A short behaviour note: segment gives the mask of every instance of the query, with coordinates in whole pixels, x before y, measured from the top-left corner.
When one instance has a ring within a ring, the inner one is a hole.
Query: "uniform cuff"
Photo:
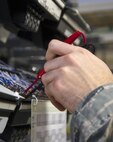
[[[93,91],[87,96],[83,102],[81,102],[79,106],[75,112],[73,116],[72,122],[73,120],[74,124],[71,124],[75,127],[73,129],[75,133],[75,138],[78,134],[77,133],[79,132],[79,136],[82,141],[87,141],[90,136],[105,125],[109,120],[110,118],[113,114],[113,84],[107,84],[109,85],[102,86],[98,88]]]

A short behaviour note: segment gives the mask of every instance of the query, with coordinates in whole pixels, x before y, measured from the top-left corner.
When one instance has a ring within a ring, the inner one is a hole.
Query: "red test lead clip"
[[[82,36],[84,41],[84,46],[86,43],[86,39],[85,35],[81,32],[80,31],[76,31],[76,32],[71,35],[71,36],[64,40],[65,43],[71,44],[80,36]],[[27,95],[29,91],[38,81],[38,79],[39,81],[44,73],[45,73],[44,68],[42,68],[37,75],[36,79],[35,79],[31,85],[25,90],[24,94],[25,97],[28,97],[26,96],[25,95]]]

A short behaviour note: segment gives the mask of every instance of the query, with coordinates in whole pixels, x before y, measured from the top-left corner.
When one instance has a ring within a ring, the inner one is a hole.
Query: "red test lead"
[[[63,41],[66,43],[71,44],[80,36],[82,36],[84,41],[84,46],[86,43],[86,39],[85,35],[81,32],[79,31],[74,32],[71,36],[70,36],[66,39]],[[25,95],[28,94],[29,90],[38,82],[38,79],[39,81],[44,73],[45,73],[44,68],[42,68],[37,75],[36,79],[35,79],[31,85],[25,90],[24,95],[26,97]]]

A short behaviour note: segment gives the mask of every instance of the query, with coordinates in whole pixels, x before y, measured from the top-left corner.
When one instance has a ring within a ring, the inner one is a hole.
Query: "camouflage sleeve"
[[[72,121],[71,124],[71,134],[72,142],[113,142],[113,84],[108,84],[110,85],[103,86],[98,88],[89,94],[89,96],[82,102],[81,103],[73,115]]]

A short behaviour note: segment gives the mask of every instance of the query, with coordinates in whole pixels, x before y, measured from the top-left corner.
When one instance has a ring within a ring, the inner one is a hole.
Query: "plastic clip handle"
[[[70,36],[66,39],[63,41],[66,43],[71,44],[80,36],[82,36],[84,41],[84,44],[86,44],[86,38],[82,32],[78,31],[75,32]],[[35,85],[40,78],[41,80],[42,75],[45,73],[44,68],[42,68],[37,75],[36,79],[35,79],[31,85],[25,90],[25,95],[29,90],[29,89],[33,87],[33,85]]]

